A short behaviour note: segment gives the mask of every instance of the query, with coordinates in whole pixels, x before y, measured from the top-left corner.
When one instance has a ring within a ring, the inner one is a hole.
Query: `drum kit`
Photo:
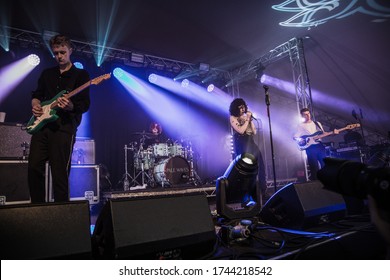
[[[125,155],[125,173],[123,176],[123,187],[125,191],[136,189],[144,189],[146,186],[157,187],[155,186],[168,187],[175,185],[192,184],[196,185],[201,184],[201,180],[194,168],[194,154],[191,141],[182,142],[180,143],[171,141],[163,143],[154,143],[146,146],[146,139],[152,139],[156,136],[147,132],[138,132],[133,134],[141,136],[139,142],[132,142],[128,145],[124,145]],[[128,152],[131,152],[133,163],[133,177],[128,171]],[[136,187],[131,187],[132,184]]]

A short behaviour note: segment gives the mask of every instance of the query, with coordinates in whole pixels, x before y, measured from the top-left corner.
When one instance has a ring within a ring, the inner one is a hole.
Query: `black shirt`
[[[60,93],[64,94],[78,88],[86,83],[90,80],[87,70],[79,69],[73,65],[68,71],[61,73],[59,67],[49,68],[43,71],[38,81],[38,85],[36,90],[32,92],[32,98],[38,99],[42,102],[51,100]],[[60,117],[54,122],[46,124],[52,129],[65,131],[71,133],[76,133],[77,128],[81,122],[82,114],[88,110],[90,105],[89,87],[81,91],[70,99],[74,105],[74,109],[71,111],[65,111],[57,108],[57,115]]]

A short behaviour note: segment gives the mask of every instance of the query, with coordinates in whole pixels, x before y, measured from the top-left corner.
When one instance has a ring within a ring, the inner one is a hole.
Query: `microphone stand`
[[[276,178],[275,163],[275,158],[273,142],[272,129],[271,123],[270,108],[270,99],[268,89],[269,91],[269,87],[265,85],[263,85],[263,87],[265,91],[265,102],[267,106],[267,114],[269,122],[270,137],[270,141],[272,158],[273,179],[274,181],[274,191],[276,194],[277,188]]]

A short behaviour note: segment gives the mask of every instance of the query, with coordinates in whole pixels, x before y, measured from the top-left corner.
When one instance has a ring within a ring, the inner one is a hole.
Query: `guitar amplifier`
[[[0,160],[0,205],[17,204],[30,202],[30,196],[27,179],[27,171],[28,163],[27,161],[5,160]]]
[[[9,160],[24,159],[28,159],[30,141],[31,139],[31,135],[27,133],[22,124],[16,123],[0,123],[0,159]]]
[[[30,203],[30,194],[28,184],[28,160],[0,160],[0,205],[6,205],[17,204]],[[46,163],[45,168],[45,173],[47,178],[49,169],[48,163]],[[48,189],[48,180],[46,179],[45,182],[45,186],[46,192]]]

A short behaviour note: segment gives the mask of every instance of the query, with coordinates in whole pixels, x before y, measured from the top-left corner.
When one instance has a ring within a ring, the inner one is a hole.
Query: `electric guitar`
[[[111,77],[111,73],[108,73],[95,78],[87,82],[79,87],[68,93],[64,90],[60,92],[54,97],[50,100],[42,102],[41,105],[43,112],[42,116],[36,117],[33,115],[27,124],[26,129],[29,134],[33,134],[40,130],[45,124],[56,121],[60,117],[56,114],[58,107],[58,98],[64,96],[62,95],[67,94],[67,98],[74,96],[91,85],[97,85],[103,81]]]
[[[297,143],[299,150],[304,150],[314,144],[318,144],[317,140],[334,134],[334,132],[326,132],[318,131],[310,135],[306,135],[299,137],[295,139]],[[347,130],[353,129],[361,126],[359,123],[355,124],[352,124],[340,129],[337,130],[340,132]]]

